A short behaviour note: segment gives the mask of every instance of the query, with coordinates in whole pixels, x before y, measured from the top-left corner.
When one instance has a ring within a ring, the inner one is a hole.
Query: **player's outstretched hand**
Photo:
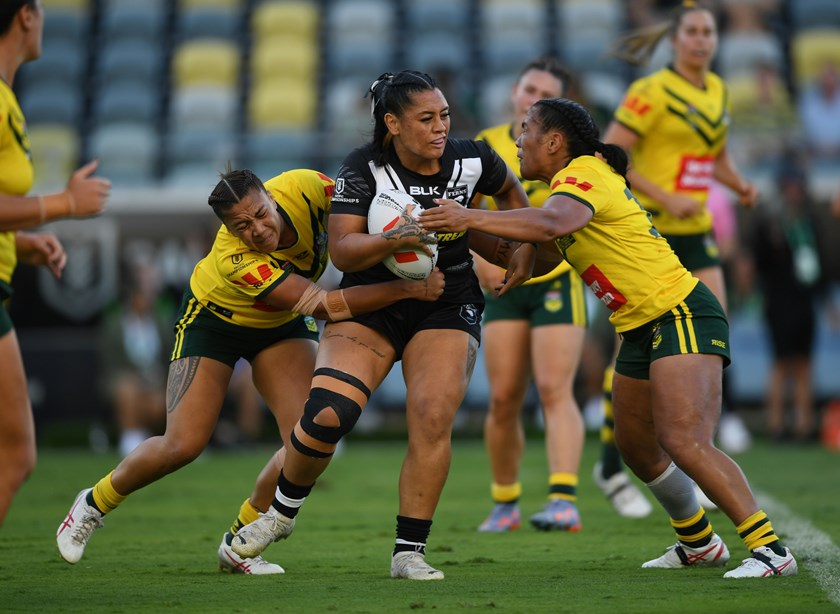
[[[98,161],[94,160],[84,165],[73,173],[66,187],[66,192],[69,203],[69,214],[74,217],[85,217],[99,214],[104,210],[111,188],[111,183],[108,179],[92,176],[98,166]]]

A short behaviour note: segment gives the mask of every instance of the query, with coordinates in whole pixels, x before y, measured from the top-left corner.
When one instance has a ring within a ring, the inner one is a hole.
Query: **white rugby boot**
[[[625,471],[620,471],[606,479],[602,477],[602,465],[599,461],[595,466],[593,472],[593,478],[596,484],[602,492],[609,500],[618,514],[623,517],[630,518],[643,518],[649,515],[653,509],[651,504],[641,491],[632,481]]]
[[[292,533],[296,519],[287,517],[281,514],[271,506],[268,511],[261,514],[256,520],[241,528],[233,538],[231,545],[232,551],[241,557],[252,558],[259,556],[271,543],[286,538]]]
[[[444,579],[444,573],[430,566],[425,560],[424,554],[414,551],[406,551],[404,552],[399,552],[392,556],[391,565],[391,578],[401,578],[424,581],[429,580],[440,580]]]
[[[740,566],[725,573],[723,578],[757,578],[773,576],[792,576],[798,574],[798,565],[789,548],[785,548],[786,555],[782,557],[776,554],[771,548],[765,546],[754,549],[751,557],[743,560]]]
[[[92,488],[82,490],[77,496],[67,515],[58,528],[56,535],[56,541],[60,554],[64,560],[71,564],[75,564],[81,559],[87,544],[94,530],[103,526],[102,515],[97,509],[87,504],[86,497]]]
[[[713,534],[710,543],[699,548],[692,548],[679,543],[669,547],[664,555],[644,563],[641,568],[659,568],[668,569],[688,567],[709,567],[724,566],[728,561],[730,557],[728,549],[723,541],[717,534]]]
[[[236,554],[227,543],[228,532],[223,537],[218,549],[218,563],[220,571],[234,574],[263,575],[281,574],[285,573],[284,568],[279,565],[267,562],[260,555],[253,558],[243,558]]]

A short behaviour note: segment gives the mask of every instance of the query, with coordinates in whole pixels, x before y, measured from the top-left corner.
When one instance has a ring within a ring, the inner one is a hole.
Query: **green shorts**
[[[3,337],[13,329],[13,324],[10,316],[8,312],[8,304],[12,293],[10,288],[4,283],[0,281],[0,337]]]
[[[725,368],[730,363],[728,322],[719,301],[701,281],[682,302],[665,314],[648,323],[620,334],[622,341],[615,367],[616,373],[637,379],[649,379],[650,364],[659,358],[682,354],[717,354],[723,357]]]
[[[264,329],[239,326],[226,322],[195,300],[191,291],[186,289],[175,327],[175,342],[170,362],[188,356],[199,356],[212,358],[233,367],[239,358],[244,358],[250,362],[259,352],[280,341],[299,338],[318,341],[319,335],[316,321],[311,316],[299,316],[293,320],[277,327]]]
[[[700,269],[720,266],[719,249],[711,232],[698,234],[684,235],[663,234],[670,246],[686,269],[693,271]]]
[[[486,304],[483,316],[483,324],[497,320],[526,320],[530,322],[531,327],[556,324],[574,324],[585,328],[587,324],[587,317],[583,283],[576,273],[569,271],[556,278],[541,282],[517,287],[500,297],[490,294],[486,295]]]

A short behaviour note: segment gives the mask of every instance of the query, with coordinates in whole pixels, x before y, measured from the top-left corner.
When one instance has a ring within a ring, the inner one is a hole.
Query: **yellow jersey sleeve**
[[[14,93],[4,81],[0,80],[0,193],[13,196],[25,196],[31,188],[34,181],[34,173],[30,153],[30,146],[24,117]],[[11,290],[10,285],[17,262],[14,231],[1,231],[0,236],[0,284],[7,286],[7,293]]]
[[[618,332],[633,329],[662,315],[687,296],[698,282],[682,265],[666,241],[651,224],[650,217],[626,186],[623,178],[602,160],[593,156],[582,156],[572,160],[568,166],[556,174],[551,183],[552,194],[562,195],[573,199],[592,210],[593,215],[589,223],[581,229],[556,240],[557,246],[584,282],[612,313],[610,319]]]

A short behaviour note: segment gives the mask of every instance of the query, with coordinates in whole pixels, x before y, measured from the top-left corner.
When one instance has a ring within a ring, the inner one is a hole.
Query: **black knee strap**
[[[359,390],[369,399],[371,392],[367,386],[359,379],[345,372],[330,368],[321,367],[315,370],[312,376],[328,376],[353,386]]]

